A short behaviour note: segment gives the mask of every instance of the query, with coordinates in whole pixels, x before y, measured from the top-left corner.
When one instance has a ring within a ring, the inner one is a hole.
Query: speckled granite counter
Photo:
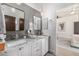
[[[7,44],[7,47],[11,47],[25,43],[33,42],[37,40],[42,39],[42,38],[45,38],[46,36],[42,36],[41,35],[33,38],[26,38],[25,40],[23,37],[22,39],[12,40],[12,41],[8,41],[6,43]],[[47,37],[48,37],[48,36]]]

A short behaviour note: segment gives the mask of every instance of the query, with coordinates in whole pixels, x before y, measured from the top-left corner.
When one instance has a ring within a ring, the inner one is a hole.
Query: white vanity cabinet
[[[42,56],[45,55],[48,52],[48,37],[38,38],[38,39],[30,40],[28,39],[28,42],[24,42],[24,41],[19,41],[20,44],[14,45],[14,46],[11,46],[11,45],[8,47],[6,52],[2,54],[2,56]],[[21,42],[21,43],[20,42]],[[13,44],[13,43],[12,44]]]
[[[32,56],[42,56],[42,40],[40,39],[38,40],[32,44]]]
[[[43,38],[42,41],[42,56],[45,55],[46,51],[45,40],[47,40]]]
[[[42,40],[42,55],[45,55],[48,51],[48,37],[44,37]]]

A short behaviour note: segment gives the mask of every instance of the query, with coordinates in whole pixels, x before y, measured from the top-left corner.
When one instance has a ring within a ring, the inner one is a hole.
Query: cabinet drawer
[[[24,49],[25,46],[26,48],[26,44],[23,44],[18,46],[18,50],[20,50]]]

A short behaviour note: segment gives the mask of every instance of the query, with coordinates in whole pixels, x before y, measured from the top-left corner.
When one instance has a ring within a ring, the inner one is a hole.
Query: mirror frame
[[[4,5],[14,8],[23,12],[24,12],[24,30],[22,31],[26,31],[25,22],[26,24],[25,19],[25,14],[24,10],[22,10],[13,6],[12,6],[7,3],[1,3],[1,6]],[[6,33],[6,28],[5,21],[4,12],[2,10],[2,6],[1,9],[3,21],[4,28],[3,32]],[[20,30],[16,30],[14,31],[18,31]],[[11,3],[14,4],[16,3]],[[18,4],[18,6],[19,6],[19,5]]]

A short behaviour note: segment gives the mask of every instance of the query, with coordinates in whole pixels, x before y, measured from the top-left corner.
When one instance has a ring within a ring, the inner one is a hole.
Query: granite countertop
[[[11,47],[19,45],[26,43],[26,44],[30,42],[36,42],[34,41],[47,37],[45,36],[37,36],[35,37],[27,38],[23,38],[15,40],[9,41],[6,42],[7,46],[7,47]]]
[[[5,43],[7,43],[7,47],[12,47],[20,45],[26,43],[27,45],[27,43],[35,41],[37,39],[26,39],[22,38],[24,39],[13,40],[15,41],[9,41]]]

